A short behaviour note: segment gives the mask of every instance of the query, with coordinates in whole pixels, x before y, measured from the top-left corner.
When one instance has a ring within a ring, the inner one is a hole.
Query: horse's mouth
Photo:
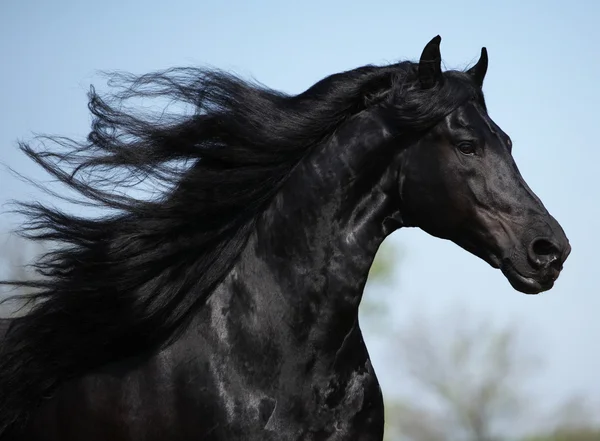
[[[499,267],[514,289],[526,294],[538,294],[552,288],[559,274],[559,272],[552,273],[541,279],[538,279],[531,276],[526,276],[520,273],[508,259],[504,259]]]
[[[479,256],[495,269],[500,269],[514,289],[525,294],[537,294],[551,289],[560,274],[560,270],[551,269],[547,269],[535,275],[531,274],[525,275],[517,269],[510,259],[506,258],[501,258],[494,253],[483,253]]]

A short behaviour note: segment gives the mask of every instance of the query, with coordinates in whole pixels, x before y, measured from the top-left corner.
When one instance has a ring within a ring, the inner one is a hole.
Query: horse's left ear
[[[423,51],[419,62],[418,71],[419,80],[423,89],[428,89],[443,81],[443,77],[441,67],[441,58],[440,47],[441,37],[438,35],[431,40],[425,47]]]
[[[481,50],[481,54],[480,58],[476,64],[466,72],[471,75],[476,84],[480,87],[482,87],[485,76],[487,71],[488,65],[488,56],[487,51],[484,46]]]

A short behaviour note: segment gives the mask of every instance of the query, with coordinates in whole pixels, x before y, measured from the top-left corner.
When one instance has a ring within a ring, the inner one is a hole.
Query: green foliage
[[[395,301],[388,289],[397,283],[397,276],[396,271],[399,265],[402,255],[397,246],[392,242],[386,240],[380,247],[371,266],[364,295],[360,305],[360,320],[364,330],[370,331],[379,336],[385,335],[389,330],[391,323],[390,304]]]
[[[393,275],[393,271],[397,266],[399,255],[398,249],[388,241],[385,241],[379,248],[369,272],[369,283],[389,283],[391,280]]]
[[[600,441],[600,429],[584,428],[568,428],[566,429],[560,429],[556,430],[551,433],[543,435],[538,435],[526,438],[522,441]]]

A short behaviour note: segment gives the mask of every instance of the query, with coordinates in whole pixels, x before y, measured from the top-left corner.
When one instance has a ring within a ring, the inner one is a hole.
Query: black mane
[[[35,281],[11,281],[3,283],[37,290],[26,297],[33,309],[15,324],[0,345],[0,435],[12,424],[24,418],[37,401],[64,380],[100,366],[169,343],[233,265],[258,217],[301,159],[325,141],[346,119],[372,105],[388,106],[401,131],[424,130],[473,96],[481,100],[480,91],[465,73],[446,71],[444,85],[423,91],[418,85],[415,63],[405,62],[382,67],[367,66],[326,78],[298,96],[288,96],[216,70],[177,69],[136,77],[119,74],[113,80],[119,91],[110,99],[102,99],[92,88],[89,107],[94,117],[88,141],[81,143],[63,138],[41,138],[54,146],[50,149],[42,142],[39,149],[20,143],[21,150],[64,184],[86,198],[81,203],[109,210],[102,218],[81,218],[35,203],[20,204],[20,212],[28,218],[21,233],[33,239],[59,245],[34,264],[41,277]],[[194,115],[147,116],[134,115],[122,106],[129,98],[166,98],[194,108]],[[161,190],[161,196],[150,200],[128,196],[127,191],[141,182],[150,182]]]

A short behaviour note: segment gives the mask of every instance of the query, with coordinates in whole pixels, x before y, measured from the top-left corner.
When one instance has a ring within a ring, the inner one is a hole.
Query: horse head
[[[514,288],[525,293],[537,293],[550,289],[558,277],[571,249],[567,237],[559,224],[550,214],[522,177],[512,155],[512,140],[488,115],[481,91],[488,64],[487,50],[483,48],[478,63],[466,72],[441,72],[440,38],[436,37],[425,47],[418,65],[419,85],[423,91],[434,91],[438,95],[454,85],[470,86],[474,89],[473,99],[468,100],[447,114],[431,128],[410,139],[399,154],[398,185],[403,225],[418,227],[434,236],[450,240],[502,271]]]

